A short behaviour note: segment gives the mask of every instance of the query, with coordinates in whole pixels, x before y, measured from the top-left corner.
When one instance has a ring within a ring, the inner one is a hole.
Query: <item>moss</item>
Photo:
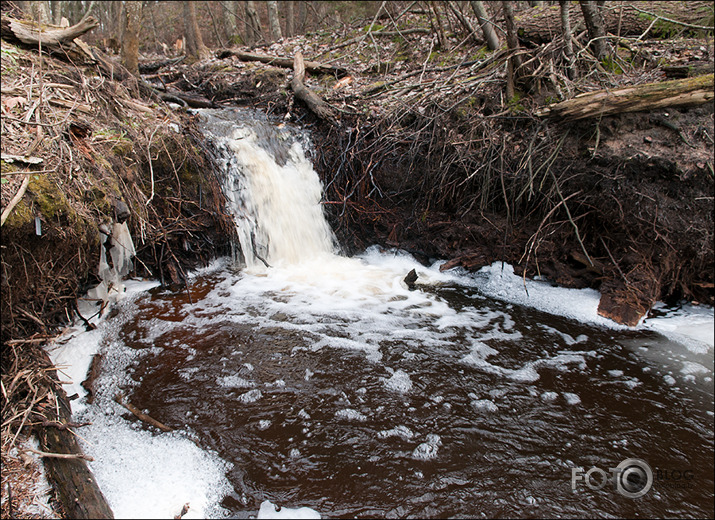
[[[29,203],[23,198],[13,209],[3,226],[3,228],[14,228],[18,229],[30,223],[35,219]]]
[[[52,180],[43,175],[32,175],[27,189],[35,196],[35,201],[44,217],[48,219],[54,219],[60,217],[74,218],[76,216],[65,195]]]
[[[111,149],[112,154],[117,156],[122,157],[129,155],[133,150],[133,143],[126,139],[121,139],[114,144]]]
[[[13,163],[9,163],[3,160],[1,161],[0,162],[0,172],[3,174],[16,172],[20,170],[18,166]]]

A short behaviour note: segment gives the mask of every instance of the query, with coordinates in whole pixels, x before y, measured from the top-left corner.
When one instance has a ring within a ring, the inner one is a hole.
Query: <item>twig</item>
[[[630,7],[641,13],[651,16],[655,17],[657,19],[654,22],[660,19],[670,23],[683,26],[688,28],[709,31],[713,31],[715,28],[714,26],[701,26],[679,21],[662,16],[649,11],[643,10],[631,4]]]
[[[155,193],[154,171],[153,169],[151,153],[151,143],[154,136],[159,127],[158,125],[152,133],[149,139],[147,146],[148,161],[149,163],[151,179],[151,194],[150,198],[146,202],[145,204],[147,207],[154,197]]]
[[[5,222],[14,208],[19,202],[22,198],[29,184],[30,179],[30,175],[28,173],[25,177],[18,191],[3,212],[0,218],[0,226],[2,226]]]
[[[169,432],[173,429],[169,427],[160,422],[146,414],[127,401],[124,401],[124,397],[122,393],[118,393],[114,398],[116,402],[128,410],[133,414],[139,419],[144,422],[154,426],[165,432]]]
[[[92,457],[81,453],[77,454],[53,453],[36,450],[32,448],[25,448],[25,450],[36,454],[42,457],[54,458],[65,459],[83,459],[89,461],[95,461]]]

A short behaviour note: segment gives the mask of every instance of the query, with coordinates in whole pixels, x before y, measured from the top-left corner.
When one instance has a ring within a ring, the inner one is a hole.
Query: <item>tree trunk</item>
[[[560,9],[563,46],[562,50],[564,57],[564,66],[568,77],[573,80],[575,76],[573,47],[571,39],[572,38],[572,34],[570,22],[569,1],[567,0],[560,0]]]
[[[482,1],[471,0],[470,4],[475,14],[478,19],[486,40],[489,50],[497,50],[500,46],[500,42],[496,32],[493,27],[486,10]]]
[[[266,1],[268,15],[269,25],[271,36],[272,41],[277,41],[282,39],[278,9],[277,1]]]
[[[184,28],[186,40],[186,52],[187,56],[198,60],[202,60],[210,56],[210,50],[205,46],[199,29],[196,14],[196,3],[191,1],[183,1],[184,17]]]
[[[291,37],[295,35],[295,31],[294,6],[295,2],[293,0],[284,2],[286,12],[285,37]]]
[[[659,22],[650,27],[657,16],[696,26],[708,25],[707,17],[712,15],[712,3],[703,1],[680,2],[664,1],[633,1],[635,2],[621,3],[612,7],[600,10],[604,21],[604,31],[623,36],[640,36],[650,28],[650,35],[658,35],[661,28]],[[514,15],[519,35],[522,39],[538,44],[548,43],[561,33],[561,9],[554,4],[522,11]],[[584,27],[583,12],[576,3],[567,1],[569,16],[573,30],[577,31]],[[669,22],[662,25],[664,30],[672,29],[674,25]]]
[[[440,49],[448,52],[450,48],[437,7],[436,2],[429,2],[428,4],[429,8],[434,15],[436,27],[434,27],[437,34]]]
[[[296,28],[297,34],[304,34],[306,29],[307,13],[307,1],[298,1],[298,15],[297,19],[298,23]]]
[[[452,12],[459,21],[467,33],[467,36],[472,36],[470,37],[475,38],[476,32],[474,28],[469,21],[463,14],[453,1],[448,1],[447,5]]]
[[[71,408],[65,392],[59,385],[54,391],[57,398],[57,409],[51,407],[45,413],[47,422],[65,426],[61,428],[53,426],[36,427],[41,449],[46,453],[76,455],[72,458],[44,457],[44,463],[48,475],[68,518],[87,519],[114,518],[113,513],[87,465],[77,441],[76,435],[67,424],[71,422]],[[46,361],[49,367],[53,365],[47,356]]]
[[[260,21],[255,6],[255,2],[249,0],[245,2],[246,26],[246,44],[250,46],[255,44],[262,39],[262,33]]]
[[[696,105],[713,101],[714,74],[709,74],[692,78],[645,84],[613,90],[601,90],[582,94],[574,98],[546,107],[537,113],[538,116],[546,116],[570,121],[592,117],[598,117],[627,112],[650,110],[666,107]]]
[[[602,60],[609,58],[612,54],[605,30],[603,17],[600,12],[602,10],[597,6],[595,1],[580,0],[580,5],[591,42],[592,48],[597,59]]]
[[[236,13],[233,9],[236,2],[232,1],[224,1],[222,2],[223,9],[222,9],[224,24],[224,30],[227,37],[229,46],[236,43],[234,38],[237,33],[237,28],[238,26]]]
[[[142,8],[142,3],[135,1],[125,2],[124,25],[124,37],[122,41],[121,56],[121,63],[131,74],[138,75],[138,59],[139,37],[139,32],[141,28]]]
[[[521,56],[518,55],[519,45],[516,29],[514,21],[513,6],[511,1],[502,1],[507,32],[507,43],[509,51],[512,55],[511,60],[516,80],[521,74],[520,70],[522,63]]]

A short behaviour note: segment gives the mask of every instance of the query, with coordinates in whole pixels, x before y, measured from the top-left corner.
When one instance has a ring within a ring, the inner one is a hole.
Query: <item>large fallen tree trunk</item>
[[[684,27],[690,29],[701,30],[703,25],[712,25],[713,6],[711,2],[699,1],[684,2],[662,1],[638,1],[634,2],[609,2],[600,11],[603,16],[605,31],[620,36],[639,36],[649,29],[653,35],[665,35],[672,34],[674,28]],[[519,37],[538,44],[550,42],[561,33],[560,5],[556,4],[524,10],[517,14],[516,21]],[[572,27],[575,33],[585,27],[583,14],[577,2],[570,2],[569,13]]]
[[[114,518],[113,513],[85,461],[88,457],[82,453],[75,434],[69,429],[72,425],[70,405],[64,390],[57,385],[55,392],[57,399],[57,408],[50,407],[46,410],[42,427],[37,428],[45,466],[48,472],[48,476],[66,513],[68,518],[84,519],[103,518]],[[49,358],[45,361],[51,366]]]
[[[714,97],[713,93],[714,75],[710,74],[697,77],[646,84],[612,90],[601,90],[582,94],[573,98],[544,108],[537,112],[537,116],[545,116],[567,120],[574,120],[620,113],[643,111],[666,107],[696,105],[712,101]]]
[[[236,56],[242,61],[256,61],[278,67],[287,68],[294,68],[294,60],[289,58],[284,58],[246,53],[245,52],[230,50],[222,50],[217,52],[217,56],[220,60],[230,56]],[[348,75],[348,71],[343,68],[310,61],[303,61],[305,71],[316,74],[329,74],[341,78]]]
[[[304,84],[305,67],[302,54],[299,50],[294,57],[294,76],[290,83],[291,89],[293,90],[295,97],[303,101],[314,114],[323,119],[333,120],[334,116],[332,108],[324,101]]]
[[[48,51],[66,55],[73,60],[90,61],[94,59],[86,44],[76,39],[99,25],[99,21],[93,17],[87,17],[72,27],[62,27],[47,25],[39,25],[34,22],[14,19],[3,15],[0,25],[0,33],[3,39],[12,42],[17,42],[37,48],[39,44]]]

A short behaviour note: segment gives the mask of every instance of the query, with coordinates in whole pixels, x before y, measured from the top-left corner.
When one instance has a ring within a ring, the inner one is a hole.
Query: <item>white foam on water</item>
[[[581,399],[578,395],[574,393],[564,392],[562,395],[568,404],[573,405],[579,404],[581,403]]]
[[[426,441],[418,445],[412,452],[412,458],[419,460],[430,460],[438,457],[439,447],[443,445],[440,436],[436,434],[428,434]]]
[[[675,341],[685,345],[688,349],[697,354],[704,354],[712,351],[715,344],[715,314],[712,306],[686,304],[674,310],[668,310],[664,304],[658,303],[652,310],[664,313],[656,317],[647,317],[643,323],[644,328],[656,331]]]
[[[225,476],[231,465],[214,454],[201,449],[183,433],[175,432],[158,434],[147,431],[120,416],[127,411],[111,399],[121,386],[130,384],[125,369],[137,355],[144,355],[156,349],[146,349],[143,353],[127,348],[122,349],[114,342],[119,324],[116,319],[108,321],[101,317],[95,320],[97,328],[86,333],[79,324],[57,343],[48,347],[48,353],[54,364],[60,368],[61,379],[70,381],[63,387],[68,395],[77,394],[81,397],[71,401],[73,419],[90,424],[82,428],[79,440],[83,452],[95,459],[88,463],[116,518],[170,518],[180,513],[186,503],[191,507],[185,518],[224,517],[227,512],[219,506],[220,500],[233,489]],[[101,353],[106,356],[103,362],[109,365],[95,383],[96,395],[94,405],[86,405],[86,392],[80,383],[85,379],[93,354]],[[126,290],[123,305],[131,307],[133,299],[159,282],[125,281]]]
[[[498,407],[493,401],[486,399],[476,399],[471,402],[472,407],[476,409],[477,411],[482,412],[492,413],[498,411]]]
[[[389,430],[383,430],[377,433],[379,438],[399,437],[405,440],[410,440],[416,435],[411,429],[403,425],[399,425]]]
[[[501,300],[534,308],[552,314],[567,317],[583,323],[590,323],[614,329],[625,329],[629,328],[601,316],[597,312],[600,295],[598,291],[591,289],[570,289],[552,286],[549,282],[521,278],[514,274],[514,268],[509,263],[495,262],[489,266],[482,267],[477,273],[470,276],[479,290],[487,296]]]
[[[256,518],[260,520],[265,519],[275,519],[279,520],[283,519],[290,520],[309,520],[320,519],[322,515],[313,509],[306,507],[295,508],[279,507],[267,500],[262,502]]]
[[[396,370],[390,378],[380,378],[383,380],[385,387],[390,390],[398,392],[403,394],[409,392],[412,388],[412,381],[407,373],[401,370]]]
[[[260,400],[263,396],[262,392],[258,389],[252,389],[245,393],[240,395],[237,399],[244,404],[252,403]]]
[[[94,408],[94,412],[82,417],[94,423],[82,429],[83,450],[95,459],[89,465],[116,518],[171,518],[180,512],[184,504],[189,503],[192,514],[202,518],[225,516],[226,512],[218,506],[219,501],[232,490],[225,475],[231,466],[215,456],[201,449],[180,433],[165,433],[157,434],[133,427],[118,414],[120,409],[108,414]]]
[[[247,380],[239,376],[235,375],[228,376],[224,376],[217,378],[217,382],[220,386],[238,388],[252,388],[256,386],[255,382]]]
[[[367,416],[360,412],[354,409],[347,408],[339,410],[335,413],[335,418],[351,421],[363,422],[367,421]]]

